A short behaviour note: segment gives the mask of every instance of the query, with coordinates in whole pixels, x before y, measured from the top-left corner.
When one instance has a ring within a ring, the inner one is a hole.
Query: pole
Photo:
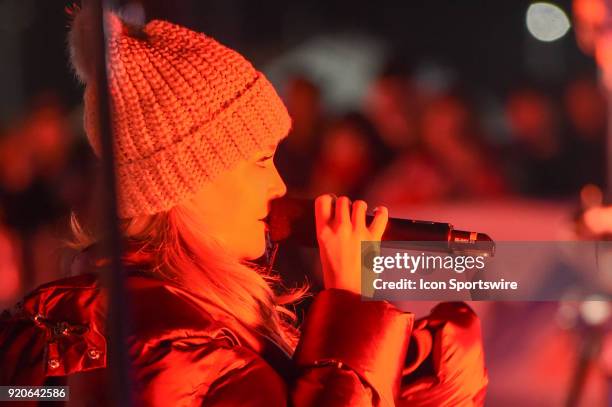
[[[102,244],[103,252],[110,258],[110,268],[108,272],[102,273],[102,282],[107,293],[108,307],[108,324],[107,335],[109,342],[107,359],[109,364],[106,369],[110,385],[111,398],[115,406],[132,406],[129,361],[125,345],[127,336],[127,326],[124,315],[130,315],[127,311],[127,297],[125,291],[125,279],[121,259],[122,250],[118,222],[115,171],[110,104],[109,105],[106,51],[106,44],[104,32],[104,14],[103,9],[110,9],[112,0],[83,0],[83,6],[91,7],[95,17],[92,21],[95,25],[93,31],[92,46],[96,48],[96,80],[98,95],[99,120],[98,124],[101,138],[101,165],[103,194],[102,217],[106,220],[104,238]]]

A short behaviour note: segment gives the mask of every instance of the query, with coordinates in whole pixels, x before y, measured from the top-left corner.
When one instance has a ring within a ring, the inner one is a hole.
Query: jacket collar
[[[99,274],[105,267],[87,254],[76,257],[70,272],[77,275],[42,285],[24,299],[20,315],[34,322],[47,342],[45,366],[47,375],[64,375],[106,366],[107,343],[106,338],[106,319],[107,305],[105,292],[102,288],[99,279]],[[127,269],[126,287],[130,304],[129,324],[133,330],[130,334],[130,347],[149,346],[179,332],[185,336],[198,336],[205,335],[224,338],[234,346],[246,346],[263,357],[283,377],[291,376],[293,370],[291,357],[273,339],[249,329],[222,310],[198,296],[182,288],[135,269]]]

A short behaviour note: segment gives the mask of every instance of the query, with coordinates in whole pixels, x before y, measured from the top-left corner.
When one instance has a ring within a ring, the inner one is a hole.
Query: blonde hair
[[[293,352],[299,338],[299,331],[296,326],[296,313],[287,307],[298,302],[304,297],[308,289],[307,285],[289,290],[281,284],[280,277],[269,269],[250,263],[242,262],[228,254],[215,239],[204,232],[191,211],[179,205],[168,211],[153,215],[121,220],[120,227],[122,234],[130,243],[124,257],[124,263],[131,265],[143,265],[145,270],[163,279],[179,285],[217,307],[223,310],[247,327],[271,338],[289,353]],[[69,245],[74,249],[83,249],[96,243],[96,234],[86,230],[73,213],[70,220],[74,239]]]

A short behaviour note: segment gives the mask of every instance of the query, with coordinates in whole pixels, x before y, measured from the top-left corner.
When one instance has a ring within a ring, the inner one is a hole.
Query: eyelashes
[[[273,155],[270,155],[262,157],[256,161],[256,164],[261,167],[265,168],[272,160],[274,156]]]

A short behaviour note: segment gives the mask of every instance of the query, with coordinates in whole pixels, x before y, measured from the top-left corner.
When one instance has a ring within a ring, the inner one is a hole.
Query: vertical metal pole
[[[104,29],[104,9],[108,9],[112,6],[110,0],[83,0],[83,6],[91,7],[94,14],[94,37],[91,45],[96,48],[96,82],[98,94],[99,121],[98,125],[101,138],[101,162],[103,189],[103,202],[101,215],[106,221],[103,248],[104,253],[110,257],[111,268],[101,276],[107,293],[108,305],[108,335],[109,343],[107,372],[110,385],[111,399],[115,406],[131,406],[131,392],[129,360],[126,347],[127,327],[124,315],[130,315],[127,311],[127,300],[121,256],[122,250],[118,222],[114,157],[110,106],[109,101],[106,56],[107,56]]]

